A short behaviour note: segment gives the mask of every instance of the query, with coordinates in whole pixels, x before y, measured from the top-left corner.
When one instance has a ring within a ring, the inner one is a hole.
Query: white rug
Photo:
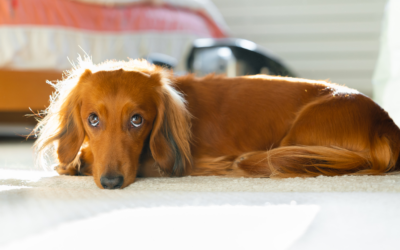
[[[283,180],[209,177],[159,178],[140,179],[124,190],[99,190],[91,177],[76,177],[58,176],[53,172],[31,170],[33,162],[29,143],[0,143],[0,249],[116,249],[120,248],[145,249],[366,249],[400,249],[400,175],[378,176],[354,176],[281,179]]]

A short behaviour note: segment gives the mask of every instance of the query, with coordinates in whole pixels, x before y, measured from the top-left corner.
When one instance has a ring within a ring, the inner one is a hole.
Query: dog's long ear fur
[[[190,115],[186,108],[184,100],[180,93],[172,87],[168,79],[160,73],[153,73],[151,76],[152,80],[161,82],[160,101],[157,116],[155,120],[150,138],[150,148],[152,155],[162,172],[167,175],[180,176],[184,174],[186,169],[192,166],[192,161],[190,147],[190,139],[191,135],[190,128]]]
[[[91,71],[87,70],[80,75],[71,76],[55,85],[56,91],[53,95],[50,107],[45,111],[46,117],[39,122],[34,131],[39,136],[34,146],[38,154],[37,163],[41,165],[46,166],[47,157],[55,157],[53,154],[57,152],[59,166],[65,168],[71,164],[78,168],[80,164],[78,154],[85,137],[84,129],[81,121],[80,112],[80,104],[79,83],[91,75]]]
[[[70,96],[65,103],[64,107],[62,107],[59,114],[60,118],[60,124],[58,133],[54,139],[58,141],[57,153],[59,162],[61,166],[66,166],[73,162],[76,159],[83,142],[85,135],[80,115],[80,104],[78,99],[75,95],[73,90]],[[80,165],[79,159],[77,159],[74,165]]]

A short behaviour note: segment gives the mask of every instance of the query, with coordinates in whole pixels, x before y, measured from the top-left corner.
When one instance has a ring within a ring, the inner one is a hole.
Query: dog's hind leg
[[[279,147],[264,151],[258,151],[245,153],[236,157],[224,157],[200,160],[191,175],[210,175],[256,177],[300,177],[324,175],[329,176],[352,174],[362,175],[383,174],[396,169],[396,161],[398,162],[400,147],[400,130],[383,110],[369,99],[363,96],[353,96],[344,94],[339,96],[328,96],[307,105],[300,111],[291,128],[280,143]]]
[[[263,152],[248,153],[238,157],[233,166],[237,165],[237,168],[245,171],[247,175],[258,176],[283,177],[312,176],[325,175],[329,176],[351,174],[364,174],[368,175],[375,174],[383,174],[394,170],[396,162],[399,156],[400,144],[400,130],[383,110],[369,99],[363,96],[353,96],[344,94],[339,96],[330,96],[312,103],[304,108],[299,113],[290,130],[281,142],[279,147]]]

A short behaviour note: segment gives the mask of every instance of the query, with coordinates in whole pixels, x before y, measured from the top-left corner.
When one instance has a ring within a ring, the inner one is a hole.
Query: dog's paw
[[[240,156],[234,160],[233,165],[232,163],[233,168],[239,168],[241,163],[247,159],[247,157],[243,155]]]
[[[81,160],[81,164],[80,167],[75,165],[70,164],[68,165],[58,165],[54,167],[54,171],[55,169],[57,171],[59,175],[81,176],[92,176],[92,170],[91,165],[88,164]]]
[[[68,175],[72,176],[79,175],[79,173],[76,168],[74,168],[66,166],[62,166],[58,165],[53,169],[57,171],[59,175]]]

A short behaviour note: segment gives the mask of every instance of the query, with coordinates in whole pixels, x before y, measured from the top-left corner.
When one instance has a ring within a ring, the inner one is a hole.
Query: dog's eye
[[[142,125],[143,121],[143,119],[140,115],[136,114],[134,115],[133,115],[131,119],[131,123],[134,127],[138,127]]]
[[[88,119],[89,125],[94,127],[98,126],[99,122],[99,119],[97,115],[93,113],[89,115]]]

